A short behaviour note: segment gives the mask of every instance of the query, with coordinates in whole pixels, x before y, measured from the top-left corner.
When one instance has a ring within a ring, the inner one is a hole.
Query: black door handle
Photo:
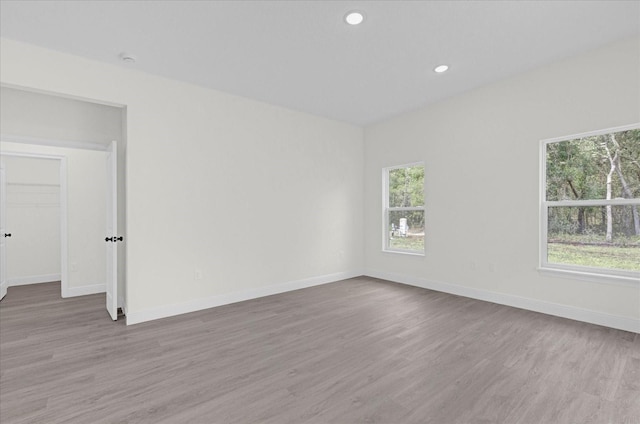
[[[123,236],[118,236],[120,237],[114,237],[114,242],[117,241],[123,241]]]
[[[107,237],[105,238],[105,242],[112,242],[123,241],[123,236],[114,236],[112,237]]]
[[[114,241],[113,238],[114,237],[107,237],[106,239],[105,237],[105,242],[110,242]]]
[[[5,232],[4,237],[10,237],[13,235],[10,233],[6,233]]]

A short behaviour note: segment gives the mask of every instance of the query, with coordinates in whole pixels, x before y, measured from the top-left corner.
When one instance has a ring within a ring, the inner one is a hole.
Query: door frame
[[[61,297],[69,297],[68,260],[68,222],[67,218],[68,214],[67,203],[68,199],[67,194],[67,157],[63,155],[55,155],[25,152],[1,151],[2,156],[22,157],[42,159],[59,160],[59,175],[60,189],[59,193],[60,209],[60,220],[59,224],[60,230],[60,238],[61,284]],[[3,137],[1,138],[4,141],[10,142]]]

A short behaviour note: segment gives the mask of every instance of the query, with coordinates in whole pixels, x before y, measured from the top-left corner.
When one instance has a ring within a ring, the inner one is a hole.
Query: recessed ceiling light
[[[434,68],[434,72],[439,73],[443,73],[449,69],[449,66],[447,65],[440,65]]]
[[[120,58],[124,63],[131,64],[132,64],[136,62],[136,57],[128,53],[122,53],[120,54]]]
[[[362,12],[356,11],[351,11],[346,14],[344,19],[348,24],[353,25],[358,25],[364,21],[364,15]]]

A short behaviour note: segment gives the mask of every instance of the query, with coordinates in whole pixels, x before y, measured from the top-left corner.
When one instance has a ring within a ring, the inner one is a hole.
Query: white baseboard
[[[594,324],[636,333],[640,333],[640,319],[625,317],[559,304],[502,293],[494,292],[416,277],[393,273],[371,270],[366,270],[365,275],[390,281],[471,298],[509,306]]]
[[[62,297],[64,298],[80,296],[102,293],[106,292],[106,284],[93,284],[91,285],[87,285],[76,287],[68,287],[62,291]]]
[[[21,277],[11,278],[6,281],[8,287],[35,284],[53,282],[61,280],[61,274],[47,274],[43,275],[37,275]]]
[[[360,276],[364,273],[360,271],[353,271],[351,272],[343,272],[300,280],[258,288],[250,289],[232,293],[194,300],[178,304],[168,305],[156,308],[140,311],[132,312],[126,311],[126,321],[127,325],[135,324],[201,310],[243,301],[291,291],[320,285]]]
[[[0,300],[1,300],[5,297],[7,293],[8,283],[5,281],[4,283],[0,284]]]

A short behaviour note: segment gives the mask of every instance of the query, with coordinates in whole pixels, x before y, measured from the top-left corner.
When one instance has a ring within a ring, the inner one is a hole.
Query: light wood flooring
[[[398,284],[362,277],[127,327],[122,320],[111,322],[104,307],[104,294],[61,300],[59,283],[12,287],[0,305],[0,423],[276,423],[509,423],[591,423],[640,424],[640,335]]]

